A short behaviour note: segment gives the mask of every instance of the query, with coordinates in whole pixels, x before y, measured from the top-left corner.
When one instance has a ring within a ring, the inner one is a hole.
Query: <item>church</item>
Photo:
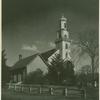
[[[11,78],[12,82],[23,82],[23,81],[28,74],[37,70],[37,69],[41,69],[43,71],[43,75],[44,74],[48,72],[48,65],[50,65],[52,61],[52,57],[53,58],[58,54],[60,54],[61,58],[65,61],[71,61],[71,57],[70,55],[71,51],[70,49],[71,41],[69,36],[69,32],[67,30],[67,19],[63,16],[62,16],[59,21],[59,30],[57,32],[57,37],[55,41],[56,46],[57,47],[53,49],[42,53],[38,53],[31,56],[29,56],[25,58],[22,57],[22,55],[19,55],[19,59],[13,66],[11,70]]]

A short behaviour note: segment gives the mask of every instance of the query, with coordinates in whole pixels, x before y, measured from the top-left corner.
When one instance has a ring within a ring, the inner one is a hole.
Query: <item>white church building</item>
[[[67,29],[67,19],[63,16],[62,16],[59,21],[60,25],[59,23],[59,30],[57,32],[57,37],[55,41],[56,46],[57,47],[53,49],[46,52],[40,53],[34,54],[36,55],[29,56],[25,58],[23,58],[20,54],[19,59],[13,66],[11,70],[11,73],[13,82],[20,82],[24,80],[27,75],[31,72],[33,72],[37,70],[37,69],[41,69],[42,70],[44,74],[48,72],[48,67],[46,67],[50,64],[51,64],[53,56],[54,58],[56,54],[60,54],[61,57],[64,61],[71,60],[70,52],[71,53],[70,47],[71,43],[68,30]]]

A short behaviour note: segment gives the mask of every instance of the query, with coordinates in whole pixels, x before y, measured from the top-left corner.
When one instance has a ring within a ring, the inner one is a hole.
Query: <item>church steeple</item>
[[[65,29],[66,31],[67,26],[66,22],[67,24],[67,20],[63,15],[60,19],[60,27],[61,29]]]
[[[56,42],[56,47],[59,51],[60,49],[60,52],[61,58],[65,60],[66,58],[66,60],[70,60],[71,59],[70,54],[70,45],[69,32],[67,30],[67,19],[63,16],[62,16],[59,21],[60,25],[59,24],[59,29],[57,33],[57,38],[55,44]]]

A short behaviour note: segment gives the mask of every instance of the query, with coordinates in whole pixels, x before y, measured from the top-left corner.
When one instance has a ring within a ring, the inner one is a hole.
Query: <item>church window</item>
[[[64,23],[64,27],[66,28],[66,23]]]
[[[66,58],[68,56],[67,52],[66,54]]]
[[[66,43],[66,49],[68,49],[68,45]]]
[[[14,82],[17,82],[17,75],[14,75]]]
[[[61,38],[61,34],[59,34],[59,40]]]
[[[18,74],[18,82],[22,81],[21,80],[21,74]]]
[[[64,36],[65,40],[67,37],[66,33]]]

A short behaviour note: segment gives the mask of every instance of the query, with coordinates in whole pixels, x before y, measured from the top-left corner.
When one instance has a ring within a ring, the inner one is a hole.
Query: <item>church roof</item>
[[[34,55],[24,58],[18,61],[12,66],[12,70],[15,69],[23,68],[27,66],[31,61],[35,59],[35,57],[39,54],[34,54]]]
[[[50,56],[57,50],[55,49],[53,49],[48,51],[38,54],[40,53],[35,54],[31,56],[29,56],[18,61],[13,65],[11,70],[20,69],[25,67],[38,56],[40,56],[40,57],[46,65],[47,63],[47,61]]]
[[[55,50],[57,49],[53,49],[48,51],[47,51],[43,53],[41,53],[41,55],[45,60],[46,62],[50,56],[57,51]]]

